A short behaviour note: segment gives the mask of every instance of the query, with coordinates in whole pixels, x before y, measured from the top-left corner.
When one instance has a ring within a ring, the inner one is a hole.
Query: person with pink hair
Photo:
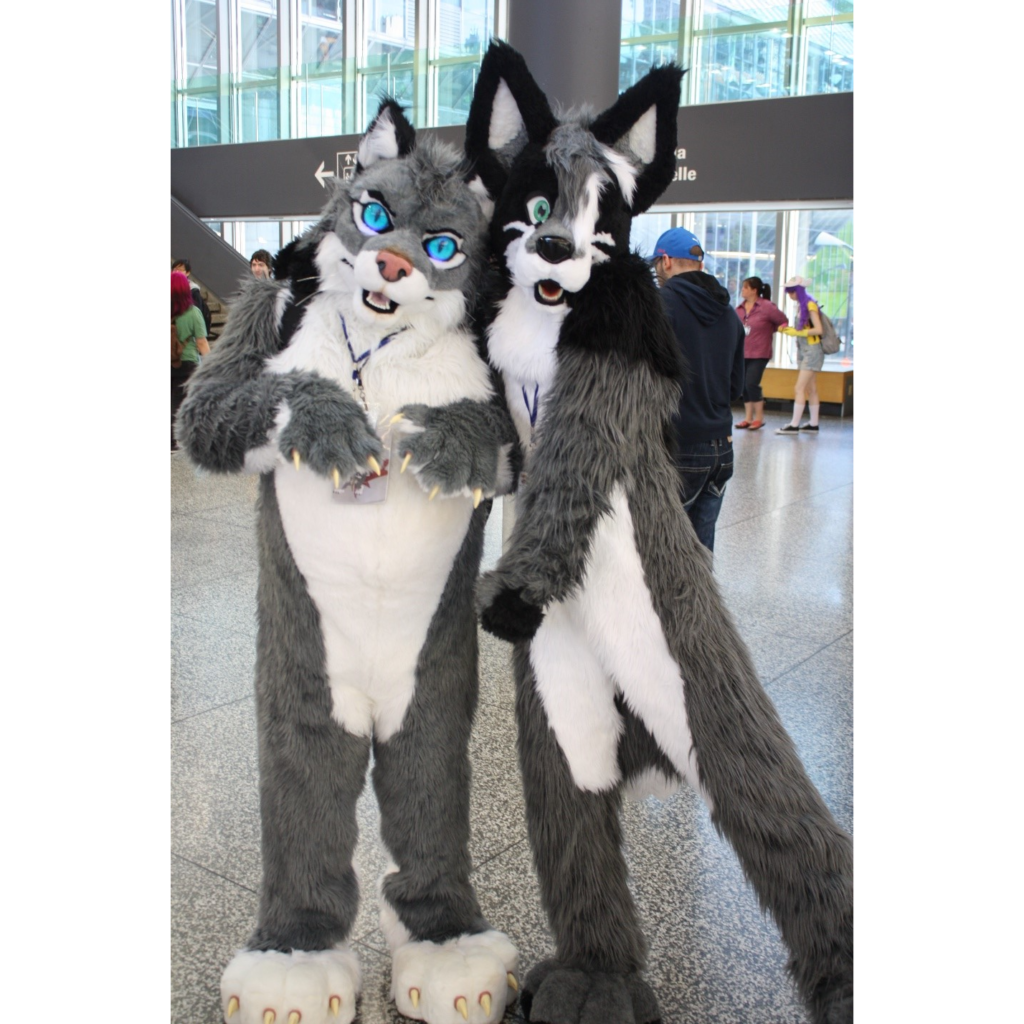
[[[820,403],[816,380],[817,372],[823,368],[824,354],[820,343],[822,328],[818,303],[807,291],[808,279],[797,276],[786,281],[783,288],[787,297],[798,303],[797,326],[780,327],[778,332],[797,337],[797,364],[798,374],[795,386],[794,406],[791,422],[776,430],[776,434],[793,435],[804,433],[817,434],[819,430]],[[801,425],[801,419],[806,404],[809,412],[809,423]]]
[[[185,383],[198,366],[202,356],[208,355],[210,351],[205,320],[201,312],[194,302],[190,282],[185,273],[171,271],[171,317],[178,344],[178,360],[174,359],[172,350],[171,384],[171,446],[173,451],[176,446],[173,428],[175,415],[183,400]]]

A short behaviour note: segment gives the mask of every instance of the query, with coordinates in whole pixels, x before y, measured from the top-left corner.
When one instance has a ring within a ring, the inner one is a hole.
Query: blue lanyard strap
[[[539,384],[535,384],[532,405],[525,386],[522,386],[522,393],[525,405],[528,412],[531,427],[535,427],[539,406]]]
[[[350,355],[354,365],[352,376],[353,380],[359,381],[362,369],[372,354],[386,345],[398,334],[407,329],[407,325],[386,336],[374,347],[368,349],[358,357],[354,351],[347,330],[347,326],[344,316],[339,313],[342,329]]]

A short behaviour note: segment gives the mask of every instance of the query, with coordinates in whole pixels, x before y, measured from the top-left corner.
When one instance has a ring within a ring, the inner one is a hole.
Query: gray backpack
[[[831,321],[820,307],[818,311],[822,327],[822,334],[820,338],[820,342],[822,350],[825,355],[837,354],[841,346],[841,339],[838,335]]]

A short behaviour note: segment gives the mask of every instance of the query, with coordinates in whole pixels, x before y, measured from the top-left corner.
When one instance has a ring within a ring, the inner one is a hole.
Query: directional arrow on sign
[[[314,174],[322,189],[326,187],[324,181],[325,178],[335,176],[334,172],[325,171],[325,161],[322,161]]]

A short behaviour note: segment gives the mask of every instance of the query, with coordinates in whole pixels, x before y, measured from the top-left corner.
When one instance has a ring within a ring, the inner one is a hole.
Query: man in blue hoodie
[[[731,402],[740,399],[744,385],[744,330],[732,307],[729,294],[713,277],[703,271],[704,252],[695,234],[683,228],[673,228],[663,233],[656,242],[653,261],[664,304],[688,370],[677,414],[674,421],[683,503],[700,541],[713,552],[716,521],[720,512],[726,483],[733,476],[732,417]]]

